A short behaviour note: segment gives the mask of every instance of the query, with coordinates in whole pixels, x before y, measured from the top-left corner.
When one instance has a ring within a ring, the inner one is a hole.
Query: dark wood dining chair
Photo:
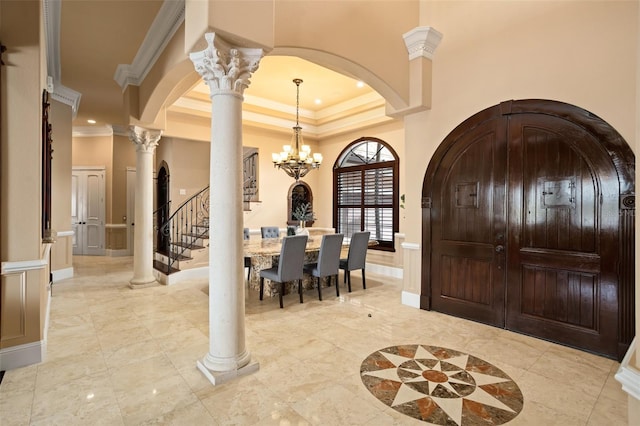
[[[354,232],[349,243],[348,257],[344,259],[340,259],[339,268],[344,270],[344,281],[348,283],[348,291],[351,292],[351,278],[350,273],[354,270],[362,270],[362,277],[363,289],[366,289],[365,268],[365,264],[368,245],[370,235],[370,231]]]
[[[283,308],[283,304],[284,284],[288,282],[297,282],[300,299],[300,303],[303,303],[302,284],[305,250],[308,237],[305,235],[287,236],[282,239],[282,245],[279,260],[277,266],[260,270],[260,283],[259,298],[263,301],[264,283],[265,277],[273,282],[280,282],[279,298],[280,304],[280,308]]]
[[[263,226],[265,227],[261,227],[261,234],[262,238],[279,238],[280,234],[280,230],[279,227],[275,226]]]
[[[244,267],[249,269],[248,270],[247,275],[247,279],[249,282],[251,271],[251,257],[244,257]],[[244,228],[243,231],[243,239],[245,240],[249,240],[250,238],[250,233],[249,228]]]
[[[305,272],[316,278],[318,291],[318,295],[320,302],[322,299],[321,279],[327,276],[331,286],[331,280],[335,275],[336,296],[339,296],[339,288],[338,277],[340,257],[344,234],[324,234],[322,239],[317,262],[305,264],[304,269]]]

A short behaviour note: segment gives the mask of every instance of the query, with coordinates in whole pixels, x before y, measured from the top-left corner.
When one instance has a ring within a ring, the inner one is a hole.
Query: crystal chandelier
[[[321,154],[317,153],[311,153],[311,149],[309,145],[304,145],[301,132],[302,128],[299,125],[299,86],[303,81],[300,79],[293,80],[297,87],[296,116],[296,124],[293,128],[292,144],[283,146],[283,151],[279,153],[273,153],[272,158],[274,166],[282,170],[297,181],[313,169],[319,168],[323,159]]]

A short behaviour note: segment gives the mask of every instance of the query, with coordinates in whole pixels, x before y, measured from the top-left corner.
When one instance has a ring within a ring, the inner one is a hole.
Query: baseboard
[[[635,358],[637,337],[633,339],[633,340],[615,376],[616,380],[622,384],[622,389],[630,396],[640,401],[640,371],[633,366],[637,363],[631,361]]]
[[[403,278],[403,269],[389,266],[367,263],[365,269],[367,270],[365,271],[377,274],[391,277],[401,279]]]
[[[420,295],[418,294],[411,293],[403,290],[401,298],[401,304],[420,309]]]
[[[45,345],[44,341],[40,341],[7,348],[0,350],[0,371],[6,371],[42,362],[45,350]]]
[[[73,278],[74,274],[74,268],[72,267],[68,267],[70,268],[66,268],[52,271],[52,278],[54,283],[55,283],[62,280],[70,278]]]
[[[131,255],[128,249],[107,249],[106,251],[106,255],[110,257],[120,257],[131,256]]]

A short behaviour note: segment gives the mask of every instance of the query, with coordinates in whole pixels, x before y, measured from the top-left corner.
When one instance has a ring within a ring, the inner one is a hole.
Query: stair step
[[[164,250],[160,251],[155,252],[161,255],[175,259],[179,261],[191,260],[193,258],[176,253],[171,253]]]
[[[206,247],[199,245],[182,242],[175,242],[171,244],[178,247],[185,248],[190,250],[194,250],[203,249]]]
[[[154,269],[155,269],[163,273],[168,275],[177,272],[179,272],[179,269],[171,267],[157,260],[154,260],[153,265]]]
[[[181,235],[190,237],[195,238],[209,239],[208,232],[207,234],[199,233],[184,233]]]

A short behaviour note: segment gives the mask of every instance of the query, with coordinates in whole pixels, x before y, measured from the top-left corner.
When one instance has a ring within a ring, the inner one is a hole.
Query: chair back
[[[321,246],[319,252],[317,264],[318,272],[320,276],[326,276],[337,275],[338,273],[342,243],[344,238],[344,234],[325,234],[322,238]]]
[[[248,240],[250,239],[250,235],[249,228],[244,228],[243,230],[243,234],[244,240]]]
[[[368,243],[370,235],[370,231],[354,232],[350,241],[347,264],[348,269],[351,270],[364,269],[366,257],[368,247]]]
[[[275,226],[264,226],[266,227],[261,227],[261,234],[262,238],[279,238],[280,234],[280,230],[279,227]]]
[[[295,236],[287,236],[282,239],[282,244],[278,267],[278,275],[280,279],[279,282],[287,282],[302,279],[303,273],[305,250],[308,237],[307,235],[299,235]]]

